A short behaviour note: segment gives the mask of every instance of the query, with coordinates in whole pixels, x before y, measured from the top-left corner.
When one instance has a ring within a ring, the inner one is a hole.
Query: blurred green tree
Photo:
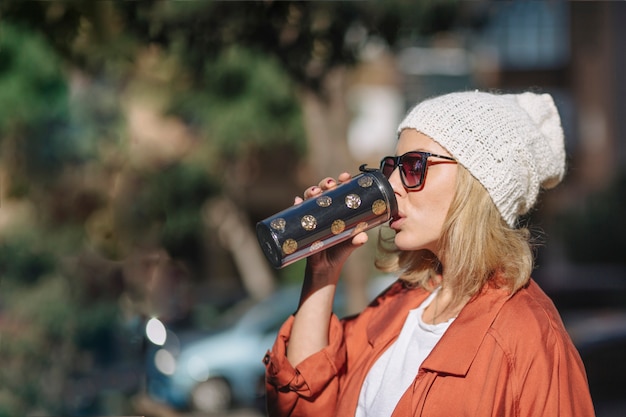
[[[3,24],[0,40],[0,125],[3,167],[11,173],[5,192],[9,194],[25,192],[24,188],[37,185],[46,185],[51,177],[59,173],[65,164],[84,157],[88,146],[73,135],[70,123],[70,110],[68,98],[68,88],[63,69],[63,63],[42,37],[10,24]]]
[[[58,257],[64,253],[60,246],[62,239],[43,239],[39,233],[45,226],[39,220],[47,189],[61,173],[66,165],[82,160],[88,155],[88,147],[78,141],[72,130],[68,88],[62,62],[43,37],[18,26],[3,23],[0,34],[0,160],[2,175],[2,214],[4,227],[0,239],[0,274],[2,281],[0,332],[0,355],[7,360],[0,373],[0,415],[24,415],[29,404],[39,404],[49,410],[60,411],[59,396],[62,392],[62,384],[57,383],[69,368],[74,345],[73,319],[75,306],[67,291],[68,281],[57,273]]]

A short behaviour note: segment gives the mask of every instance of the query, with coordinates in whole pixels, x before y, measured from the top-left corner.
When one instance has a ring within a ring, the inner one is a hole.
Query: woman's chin
[[[420,248],[416,247],[414,243],[409,241],[402,236],[401,232],[398,232],[395,237],[394,242],[395,245],[397,249],[404,251],[411,251],[419,249]]]
[[[394,241],[395,246],[398,250],[407,251],[430,250],[433,245],[431,244],[429,245],[430,242],[419,241],[419,242],[414,239],[407,239],[407,235],[403,236],[401,232],[397,232]]]

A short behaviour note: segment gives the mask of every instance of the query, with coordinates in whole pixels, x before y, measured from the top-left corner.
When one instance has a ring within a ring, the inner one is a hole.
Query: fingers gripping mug
[[[360,168],[361,173],[348,181],[340,184],[335,188],[284,210],[257,223],[256,227],[257,235],[260,245],[270,263],[278,269],[351,238],[359,232],[368,230],[390,220],[397,212],[397,204],[393,189],[383,174],[378,170],[366,168],[363,164]]]

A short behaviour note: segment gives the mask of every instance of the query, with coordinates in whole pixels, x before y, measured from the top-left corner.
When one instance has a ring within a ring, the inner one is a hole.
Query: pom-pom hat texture
[[[550,95],[527,92],[520,94],[496,94],[474,91],[447,94],[423,101],[411,110],[398,127],[398,134],[405,129],[414,129],[430,137],[441,145],[485,187],[503,218],[510,227],[514,227],[519,216],[528,212],[534,205],[541,188],[548,189],[557,185],[563,177],[565,170],[564,136],[558,111]]]

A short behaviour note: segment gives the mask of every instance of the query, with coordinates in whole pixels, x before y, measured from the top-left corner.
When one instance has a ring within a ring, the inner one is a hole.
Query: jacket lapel
[[[508,290],[492,288],[486,285],[481,292],[472,298],[463,309],[422,364],[422,368],[437,372],[461,376],[466,375],[484,338],[503,305],[510,297]]]
[[[402,281],[397,281],[383,296],[376,301],[381,304],[387,304],[387,306],[383,307],[384,313],[374,316],[367,328],[367,335],[369,344],[373,347],[377,347],[381,345],[386,345],[398,336],[405,322],[408,312],[412,309],[416,308],[428,297],[429,293],[422,288],[408,288]]]

